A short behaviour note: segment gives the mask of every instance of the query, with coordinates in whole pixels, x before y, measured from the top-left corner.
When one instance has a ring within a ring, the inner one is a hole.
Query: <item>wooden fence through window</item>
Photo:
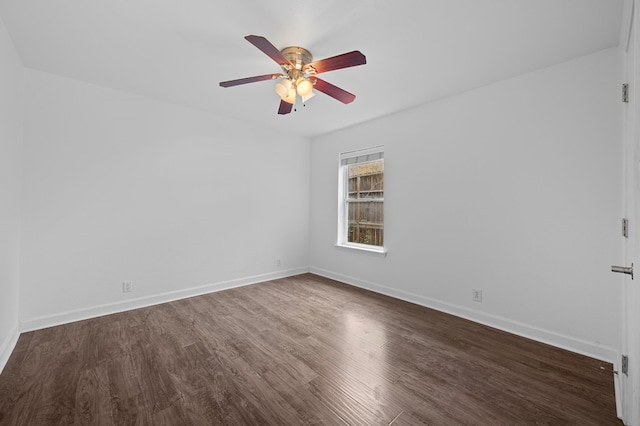
[[[348,185],[349,190],[348,197],[351,201],[348,204],[348,241],[356,243],[378,246],[383,246],[384,241],[383,212],[384,185],[383,172],[379,171],[360,173],[350,170]]]

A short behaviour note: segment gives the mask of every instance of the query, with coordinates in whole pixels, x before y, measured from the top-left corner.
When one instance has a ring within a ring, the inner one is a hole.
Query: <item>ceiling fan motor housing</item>
[[[298,92],[299,95],[306,96],[313,86],[314,81],[307,78],[307,74],[314,74],[316,70],[308,66],[313,60],[311,53],[302,47],[294,46],[284,48],[279,52],[291,63],[282,65],[282,67],[285,72],[293,90]],[[288,102],[292,101],[295,102],[295,97],[288,96],[287,99],[282,98]],[[301,92],[300,90],[304,85],[304,88]],[[278,88],[275,89],[278,93]]]
[[[313,58],[310,52],[304,48],[295,46],[290,46],[292,47],[287,47],[281,50],[282,55],[287,59],[293,64],[295,69],[302,70],[305,65],[312,63]]]

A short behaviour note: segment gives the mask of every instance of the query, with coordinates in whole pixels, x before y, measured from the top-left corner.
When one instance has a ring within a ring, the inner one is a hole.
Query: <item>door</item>
[[[639,20],[639,0],[626,0],[620,44],[624,54],[623,76],[624,82],[628,84],[628,101],[623,103],[623,167],[624,173],[623,186],[623,213],[629,222],[627,237],[623,239],[624,248],[622,261],[628,269],[633,263],[640,272],[640,131],[640,121],[638,117],[638,98],[640,94],[638,87],[640,83],[638,61],[640,57],[637,52],[640,32],[636,30]],[[621,417],[627,426],[640,426],[640,275],[634,280],[632,275],[625,274],[621,276],[622,293],[622,332],[621,353],[628,357],[629,362],[627,372],[623,372],[621,359],[617,368],[620,385],[618,399]]]

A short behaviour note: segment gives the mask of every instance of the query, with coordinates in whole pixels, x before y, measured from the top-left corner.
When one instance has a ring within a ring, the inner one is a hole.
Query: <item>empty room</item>
[[[0,425],[257,425],[502,425],[555,424],[640,426],[640,292],[633,268],[640,263],[640,230],[639,3],[634,0],[366,0],[313,2],[309,0],[167,1],[0,0]]]

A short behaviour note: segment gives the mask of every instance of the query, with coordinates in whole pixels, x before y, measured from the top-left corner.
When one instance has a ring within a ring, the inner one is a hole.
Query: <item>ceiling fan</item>
[[[283,73],[275,73],[220,82],[220,86],[229,87],[266,80],[281,80],[275,85],[275,90],[281,98],[278,114],[287,114],[291,112],[296,100],[296,95],[301,96],[303,103],[315,95],[313,88],[345,104],[353,102],[355,95],[316,77],[317,74],[349,67],[366,64],[366,57],[360,51],[354,51],[313,62],[312,54],[306,49],[299,47],[289,47],[279,50],[263,36],[249,35],[244,38],[255,46],[281,66]]]

